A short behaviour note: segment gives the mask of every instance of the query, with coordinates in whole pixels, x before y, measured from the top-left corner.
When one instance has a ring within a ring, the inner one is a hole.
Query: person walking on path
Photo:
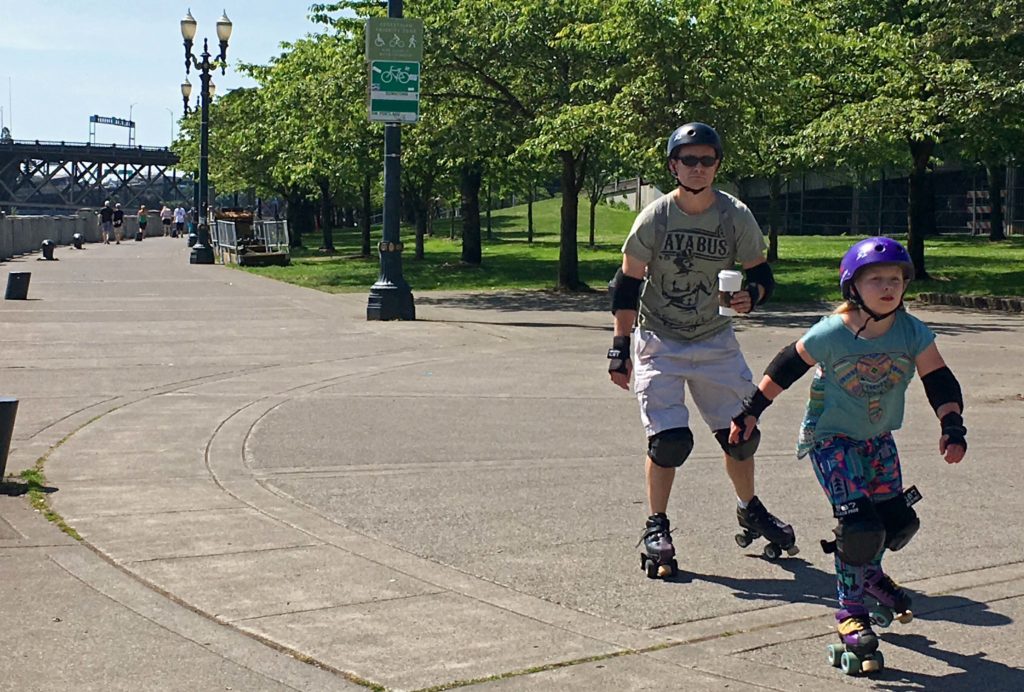
[[[141,241],[144,239],[148,222],[148,216],[145,205],[141,205],[137,214],[139,230],[136,236],[136,241]]]
[[[719,270],[733,270],[737,262],[746,270],[747,286],[728,295],[723,306],[744,314],[768,299],[774,287],[774,277],[764,257],[765,239],[751,211],[737,199],[712,187],[724,153],[718,133],[705,123],[693,122],[676,129],[667,140],[667,166],[678,187],[641,210],[622,248],[623,264],[612,283],[613,345],[608,353],[610,378],[617,386],[628,390],[631,373],[648,442],[645,475],[650,514],[640,540],[645,545],[641,560],[649,578],[673,575],[677,568],[667,509],[676,471],[689,457],[694,443],[685,396],[686,388],[724,453],[725,467],[737,495],[737,517],[745,533],[736,537],[742,547],[761,535],[770,541],[765,554],[773,558],[785,551],[796,554],[794,530],[770,514],[755,493],[754,456],[759,437],[755,435],[740,443],[729,442],[729,423],[740,411],[743,399],[755,389],[728,315],[720,314],[720,296],[716,284]]]
[[[186,212],[184,208],[180,205],[174,209],[174,216],[175,228],[174,237],[178,237],[178,235],[183,235],[185,231],[185,224]]]
[[[100,223],[101,237],[103,244],[109,244],[111,236],[113,232],[113,219],[114,211],[110,205],[110,201],[106,200],[99,213]]]
[[[166,237],[172,235],[171,230],[171,226],[173,215],[172,210],[164,204],[161,209],[159,214],[163,231],[163,236]]]
[[[882,570],[884,552],[901,550],[917,532],[920,523],[912,504],[921,497],[914,487],[904,491],[902,471],[892,432],[901,427],[905,406],[905,394],[916,368],[930,404],[940,422],[938,450],[948,464],[960,463],[967,450],[961,387],[938,351],[934,334],[923,322],[907,313],[902,300],[913,275],[913,264],[904,246],[888,237],[870,237],[851,246],[840,263],[840,285],[845,303],[779,352],[730,428],[730,442],[739,445],[751,434],[758,418],[771,402],[812,367],[817,365],[797,446],[798,458],[810,456],[815,474],[831,504],[837,523],[834,543],[821,542],[825,551],[834,552],[839,608],[836,617],[841,648],[828,651],[837,666],[843,653],[842,666],[871,672],[882,668],[882,662],[875,654],[879,643],[871,624],[887,625],[895,614],[902,623],[912,619],[910,596]],[[865,593],[878,601],[880,608],[872,614],[865,604]]]
[[[123,234],[124,212],[120,203],[116,203],[112,219],[114,233],[116,241],[116,244],[120,244]]]

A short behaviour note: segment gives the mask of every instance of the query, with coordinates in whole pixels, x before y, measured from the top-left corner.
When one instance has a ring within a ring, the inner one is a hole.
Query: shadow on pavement
[[[792,574],[793,578],[775,579],[754,578],[748,579],[725,576],[715,574],[685,573],[686,581],[697,580],[721,585],[733,590],[737,599],[754,601],[758,600],[781,601],[795,603],[823,604],[836,608],[835,590],[835,575],[820,570],[807,561],[797,557],[785,557],[772,563]],[[751,556],[750,559],[765,559],[760,557]]]
[[[41,492],[48,494],[56,492],[58,488],[50,486],[40,486],[32,482],[12,481],[0,482],[0,495],[3,495],[15,497],[27,494],[31,489],[37,489]]]
[[[603,291],[596,292],[514,291],[502,292],[435,296],[421,294],[416,297],[417,304],[470,309],[501,311],[564,311],[587,312],[609,312],[609,304],[607,293]]]
[[[1011,667],[988,659],[985,652],[967,655],[934,647],[935,642],[922,635],[914,634],[886,634],[881,637],[888,644],[902,647],[943,662],[951,669],[960,669],[961,673],[949,670],[938,676],[900,671],[886,667],[875,679],[875,688],[901,692],[928,690],[940,690],[951,692],[984,690],[988,692],[1016,692],[1024,688],[1024,669]]]
[[[957,595],[943,595],[934,597],[916,596],[915,601],[914,615],[915,619],[948,621],[966,625],[985,627],[1005,626],[1013,623],[1012,619],[1001,613],[991,611],[988,604]]]

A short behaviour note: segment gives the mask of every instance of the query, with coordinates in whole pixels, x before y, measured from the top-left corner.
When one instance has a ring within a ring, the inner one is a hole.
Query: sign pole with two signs
[[[421,19],[398,19],[390,18],[368,18],[366,26],[366,55],[370,70],[369,89],[369,117],[370,121],[385,122],[413,123],[418,121],[420,85],[420,64],[422,60],[423,26]]]
[[[368,98],[369,121],[384,123],[385,132],[384,151],[384,205],[382,239],[378,246],[381,274],[370,290],[367,308],[367,320],[415,320],[415,308],[411,288],[402,275],[400,228],[401,124],[417,122],[419,116],[420,64],[422,60],[423,30],[422,19],[402,19],[402,0],[388,0],[388,18],[368,18],[365,29],[366,57],[369,69]]]

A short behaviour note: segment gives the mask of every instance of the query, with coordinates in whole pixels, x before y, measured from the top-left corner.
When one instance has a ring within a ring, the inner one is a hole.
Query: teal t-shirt
[[[806,350],[818,363],[798,444],[798,455],[803,457],[815,442],[836,435],[843,435],[860,440],[869,439],[902,427],[906,390],[915,372],[917,357],[934,342],[935,335],[923,322],[902,310],[896,313],[894,323],[886,333],[876,338],[855,338],[854,333],[843,323],[841,315],[836,314],[823,318],[800,339]]]

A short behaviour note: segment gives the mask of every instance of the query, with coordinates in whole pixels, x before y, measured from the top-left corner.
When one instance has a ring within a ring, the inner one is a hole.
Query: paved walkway
[[[948,468],[937,455],[937,424],[916,384],[900,441],[906,479],[922,489],[922,529],[911,546],[887,559],[887,568],[916,593],[916,620],[883,634],[887,670],[872,679],[846,678],[823,662],[835,608],[831,562],[815,545],[832,527],[829,509],[808,467],[790,454],[803,401],[799,385],[766,413],[758,480],[766,504],[795,525],[804,551],[774,564],[734,545],[734,502],[713,437],[701,428],[670,507],[683,574],[671,583],[643,577],[634,544],[645,514],[640,452],[644,443],[633,398],[608,384],[604,370],[610,322],[601,296],[416,294],[418,322],[367,323],[365,294],[331,296],[216,266],[188,265],[188,249],[178,240],[156,238],[140,243],[58,250],[59,263],[23,258],[0,265],[7,271],[32,271],[30,300],[0,303],[0,394],[21,399],[8,473],[13,476],[44,458],[50,505],[84,540],[73,541],[31,508],[12,477],[0,497],[0,653],[2,690],[228,689],[261,690],[428,689],[464,685],[476,690],[822,690],[841,686],[894,690],[1019,690],[1024,688],[1024,538],[1017,434],[1024,412],[1022,317],[938,308],[918,311],[939,332],[941,348],[966,387],[971,450],[963,465]],[[739,322],[741,341],[755,370],[816,319],[814,310],[777,307]]]

